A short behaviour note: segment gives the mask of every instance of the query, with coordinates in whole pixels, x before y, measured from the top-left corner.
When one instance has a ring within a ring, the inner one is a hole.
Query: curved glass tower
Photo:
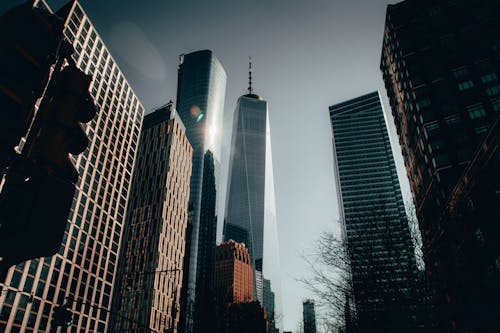
[[[186,250],[183,287],[181,302],[181,318],[186,318],[185,332],[191,332],[194,328],[194,321],[203,322],[196,314],[206,314],[210,313],[198,307],[204,304],[211,309],[209,300],[214,294],[216,231],[217,223],[215,200],[218,181],[218,168],[220,157],[220,144],[226,80],[226,74],[221,64],[210,49],[180,55],[178,73],[177,102],[177,110],[186,128],[186,135],[193,148],[193,158],[189,205],[191,226],[187,229],[190,235],[185,235],[189,246]]]

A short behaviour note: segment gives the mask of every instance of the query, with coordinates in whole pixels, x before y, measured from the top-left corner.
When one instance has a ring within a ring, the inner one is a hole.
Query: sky
[[[391,140],[405,200],[410,201],[408,184],[379,66],[386,7],[389,2],[384,0],[218,0],[148,1],[126,0],[81,0],[80,2],[148,112],[176,97],[178,55],[202,49],[212,49],[226,70],[227,78],[221,165],[221,188],[225,189],[232,117],[238,97],[247,91],[248,57],[253,57],[253,91],[268,101],[278,230],[284,330],[295,330],[302,319],[302,300],[312,296],[297,279],[307,277],[309,273],[301,254],[310,252],[322,232],[338,228],[338,207],[333,173],[332,136],[327,106],[379,89],[384,97],[384,106],[389,125]],[[0,11],[22,1],[2,0]],[[65,1],[49,0],[48,4],[57,9]]]

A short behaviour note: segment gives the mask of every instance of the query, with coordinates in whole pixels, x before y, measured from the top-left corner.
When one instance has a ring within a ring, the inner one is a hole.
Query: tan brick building
[[[113,302],[113,311],[122,315],[113,322],[113,332],[177,332],[182,281],[183,262],[185,250],[185,239],[188,216],[188,206],[192,160],[192,148],[185,135],[185,127],[170,103],[165,106],[145,116],[134,173],[130,203],[126,218],[126,226],[124,232],[124,239],[120,255],[116,290]]]

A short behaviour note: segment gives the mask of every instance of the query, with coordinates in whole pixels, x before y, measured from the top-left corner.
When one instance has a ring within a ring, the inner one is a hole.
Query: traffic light
[[[77,155],[84,151],[88,144],[88,138],[80,123],[91,121],[97,112],[88,91],[92,78],[78,69],[70,56],[71,52],[65,43],[66,47],[63,56],[69,64],[61,70],[56,66],[42,100],[24,147],[22,155],[18,155],[8,168],[0,194],[0,256],[3,266],[16,264],[29,259],[53,255],[59,250],[66,226],[70,207],[73,199],[78,174],[68,155]],[[57,63],[62,65],[64,59],[59,59]]]
[[[16,7],[7,12],[0,17],[0,168],[0,173],[14,153],[14,148],[19,142],[21,137],[25,135],[33,117],[34,103],[42,94],[50,73],[50,66],[54,63],[59,43],[62,39],[63,21],[58,17],[44,10],[32,7],[32,3],[26,2],[24,4]]]
[[[88,147],[88,137],[79,122],[86,123],[92,120],[96,113],[95,105],[88,91],[92,78],[84,73],[75,66],[71,60],[69,65],[65,67],[58,75],[46,106],[41,116],[41,125],[36,139],[31,147],[27,147],[29,159],[62,178],[75,183],[78,178],[78,174],[70,159],[68,154],[77,155],[83,152]]]
[[[72,323],[73,318],[73,314],[71,310],[68,305],[58,305],[54,308],[53,313],[53,318],[51,322],[51,326],[54,327],[70,327]]]

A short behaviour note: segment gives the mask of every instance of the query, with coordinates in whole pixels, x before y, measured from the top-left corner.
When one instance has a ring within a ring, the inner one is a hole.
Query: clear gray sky
[[[81,3],[147,110],[164,103],[176,96],[177,66],[178,55],[201,49],[212,49],[223,65],[228,76],[225,107],[222,157],[223,185],[227,176],[227,159],[232,117],[237,99],[247,88],[247,56],[252,56],[254,67],[254,90],[269,102],[269,106],[282,280],[284,329],[294,331],[302,317],[302,300],[310,295],[296,279],[307,276],[308,272],[300,254],[309,251],[322,231],[335,228],[338,220],[338,212],[333,175],[331,132],[327,106],[379,89],[386,96],[379,68],[382,38],[387,0],[211,0],[155,1],[120,0],[100,1],[82,0]],[[408,198],[408,185],[402,165],[399,145],[396,146],[396,159],[405,197]],[[2,0],[1,9],[22,1]],[[393,147],[396,140],[392,119],[389,119]],[[55,8],[65,1],[48,1]],[[390,111],[385,100],[386,112]]]

